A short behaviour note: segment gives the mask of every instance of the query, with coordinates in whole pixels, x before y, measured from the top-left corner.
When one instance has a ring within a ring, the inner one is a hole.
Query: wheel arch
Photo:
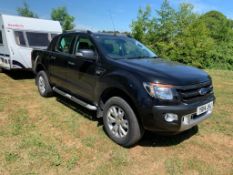
[[[41,64],[38,64],[36,67],[35,72],[36,74],[41,71],[43,71],[41,70],[45,71],[45,67]]]
[[[48,73],[44,65],[40,63],[39,62],[35,68],[34,73],[37,75],[40,71],[44,71],[47,75],[48,80],[50,83],[50,76],[49,78]],[[37,84],[36,83],[36,85],[37,85]]]
[[[128,93],[121,89],[117,87],[110,87],[106,89],[105,89],[100,96],[99,103],[100,109],[102,110],[104,105],[107,101],[109,98],[110,100],[110,98],[115,96],[120,97],[126,101],[132,108],[135,113],[135,114],[141,124],[141,119],[139,117],[139,113],[137,107],[137,105],[134,100]]]

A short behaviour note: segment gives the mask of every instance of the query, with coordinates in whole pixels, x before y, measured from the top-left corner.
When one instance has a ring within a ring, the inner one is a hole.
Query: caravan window
[[[27,39],[28,41],[29,47],[47,47],[49,44],[49,38],[48,33],[38,33],[30,32],[26,32]]]
[[[3,44],[2,33],[2,31],[0,31],[0,44]]]
[[[26,46],[26,43],[23,32],[21,31],[16,31],[14,32],[15,34],[16,43],[21,46]]]

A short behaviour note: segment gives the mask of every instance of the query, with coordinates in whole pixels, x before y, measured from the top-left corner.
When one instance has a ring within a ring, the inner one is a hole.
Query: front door
[[[97,60],[93,60],[79,56],[76,55],[79,55],[75,53],[77,53],[81,50],[92,50],[97,54],[96,48],[88,36],[84,35],[79,35],[81,36],[77,36],[76,41],[74,46],[73,57],[69,58],[68,65],[69,69],[68,67],[67,77],[69,80],[69,89],[78,96],[79,96],[87,100],[92,101],[94,100],[96,82],[97,78],[96,72],[97,64]]]

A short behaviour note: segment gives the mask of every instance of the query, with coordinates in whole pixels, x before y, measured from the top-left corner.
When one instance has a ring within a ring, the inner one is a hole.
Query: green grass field
[[[0,73],[0,174],[5,175],[12,174],[16,175],[47,174],[97,174],[106,175],[110,174],[145,175],[166,174],[189,175],[228,175],[233,174],[233,72],[229,71],[214,70],[209,71],[213,79],[217,100],[212,117],[200,124],[199,127],[179,135],[170,137],[160,136],[151,133],[147,133],[142,140],[135,147],[128,149],[122,148],[111,141],[104,132],[101,121],[96,121],[93,114],[66,100],[55,97],[46,99],[40,96],[34,83],[34,79],[30,76],[16,74],[10,74]]]

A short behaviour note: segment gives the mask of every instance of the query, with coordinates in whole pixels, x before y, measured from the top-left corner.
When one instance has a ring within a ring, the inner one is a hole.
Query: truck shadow
[[[91,111],[83,107],[68,99],[58,94],[55,94],[56,100],[72,110],[78,113],[88,119],[92,121],[99,121],[100,119],[98,120],[96,116],[96,112],[95,111]],[[99,127],[99,124],[98,125]]]
[[[187,131],[181,133],[177,135],[174,135],[168,136],[155,133],[146,131],[142,139],[135,146],[140,145],[138,146],[147,147],[166,147],[173,146],[177,145],[190,138],[196,134],[198,133],[198,126],[196,126],[191,129]],[[64,97],[57,94],[56,95],[56,100],[69,108],[83,116],[91,121],[96,122],[97,122],[97,127],[103,127],[103,125],[102,119],[98,119],[96,116],[96,112],[91,111],[69,100]],[[102,130],[106,133],[104,129]]]
[[[198,126],[196,126],[191,129],[176,135],[164,135],[156,133],[148,132],[145,133],[143,139],[137,144],[144,147],[165,147],[174,146],[179,144],[197,134],[199,129],[198,130]]]
[[[34,73],[28,70],[13,70],[9,71],[5,70],[2,72],[9,77],[15,80],[21,80],[30,79],[34,79],[35,77],[35,75],[33,74]]]

